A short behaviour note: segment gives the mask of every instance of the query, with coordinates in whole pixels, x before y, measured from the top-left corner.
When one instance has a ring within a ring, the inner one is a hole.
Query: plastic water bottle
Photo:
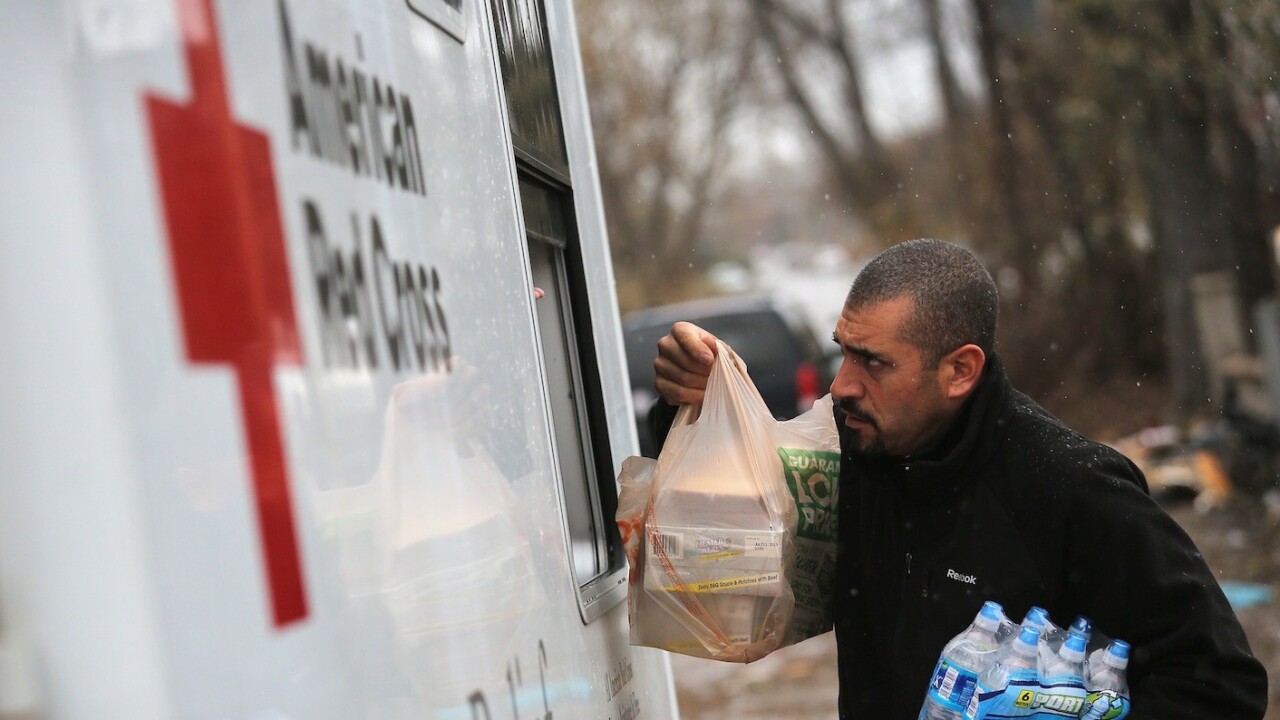
[[[1129,691],[1125,672],[1129,659],[1130,645],[1122,640],[1114,640],[1107,648],[1096,668],[1091,664],[1086,685],[1092,703],[1082,717],[1086,720],[1097,720],[1105,716],[1113,707],[1127,705],[1129,696]]]
[[[983,693],[1000,691],[1006,688],[1013,673],[1022,670],[1034,670],[1037,666],[1037,648],[1041,632],[1033,627],[1023,627],[1015,639],[989,668],[981,674],[979,684]]]
[[[1073,627],[1057,653],[1045,665],[1041,675],[1046,680],[1070,677],[1083,685],[1084,665],[1087,643],[1086,637],[1074,629],[1074,622]]]
[[[1044,609],[1034,605],[1027,613],[1022,623],[1021,627],[1026,628],[1030,627],[1036,629],[1039,633],[1043,634],[1049,621],[1049,613]]]
[[[1085,638],[1086,646],[1092,640],[1093,632],[1092,622],[1087,616],[1078,615],[1069,628],[1067,632],[1074,632],[1081,635]],[[1099,649],[1087,656],[1085,666],[1087,668],[1091,662],[1100,662],[1103,650]]]
[[[1092,637],[1092,625],[1090,620],[1087,616],[1080,615],[1074,620],[1069,629],[1069,631],[1078,633],[1084,637],[1087,643]]]
[[[972,703],[976,708],[978,678],[990,663],[998,646],[996,634],[1004,617],[1002,608],[998,603],[987,601],[968,628],[950,641],[944,649],[934,672],[918,720],[963,720]]]
[[[1127,697],[1129,692],[1125,672],[1129,659],[1130,647],[1128,643],[1122,640],[1114,640],[1107,648],[1099,664],[1090,668],[1087,686],[1090,691],[1099,690],[1110,690]]]
[[[1040,658],[1039,663],[1041,667],[1052,658],[1053,654],[1048,642],[1051,639],[1056,637],[1061,631],[1049,620],[1049,614],[1044,608],[1037,606],[1031,606],[1018,629],[1034,628],[1039,632],[1040,640],[1039,652]]]

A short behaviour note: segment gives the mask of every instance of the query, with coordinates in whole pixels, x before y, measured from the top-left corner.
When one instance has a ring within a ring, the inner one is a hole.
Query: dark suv
[[[669,331],[675,321],[689,321],[712,333],[733,348],[746,363],[751,378],[773,415],[779,419],[788,419],[810,408],[813,401],[827,393],[830,380],[821,350],[812,333],[800,320],[769,297],[759,296],[734,296],[669,305],[630,313],[623,318],[623,330],[642,455],[653,457],[657,453],[646,420],[650,407],[657,397],[654,387],[655,376],[653,362],[657,354],[657,341]]]

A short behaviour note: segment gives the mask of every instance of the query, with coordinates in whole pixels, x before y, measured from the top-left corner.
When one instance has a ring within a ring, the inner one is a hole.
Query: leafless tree
[[[611,3],[606,0],[584,0],[577,7],[605,206],[615,264],[629,270],[619,274],[619,293],[624,309],[678,299],[701,270],[697,251],[709,211],[724,193],[733,125],[749,87],[749,75],[757,53],[750,34],[742,31],[745,14],[731,3],[697,0],[644,3]]]
[[[870,117],[857,36],[850,29],[845,0],[823,0],[817,3],[799,3],[786,0],[752,0],[751,4],[758,29],[774,65],[785,94],[804,121],[836,179],[851,202],[867,216],[888,212],[900,225],[905,207],[898,202],[900,175]]]

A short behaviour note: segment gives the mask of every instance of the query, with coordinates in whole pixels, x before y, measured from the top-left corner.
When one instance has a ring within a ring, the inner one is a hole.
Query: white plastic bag
[[[773,419],[736,353],[720,343],[702,406],[681,407],[657,462],[630,457],[623,466],[617,518],[631,564],[629,601],[632,643],[723,661],[747,662],[830,628],[829,589],[834,570],[835,482],[838,472],[838,443],[828,397],[816,403],[814,411],[782,424]],[[797,574],[797,496],[805,513],[799,545],[806,562]],[[830,535],[815,539],[815,529]]]

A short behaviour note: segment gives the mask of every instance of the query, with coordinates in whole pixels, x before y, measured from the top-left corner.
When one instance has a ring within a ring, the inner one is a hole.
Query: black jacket
[[[840,717],[861,720],[915,720],[934,666],[945,643],[969,624],[985,599],[997,600],[1016,622],[1033,604],[1045,607],[1058,625],[1069,624],[1078,613],[1091,617],[1100,632],[1133,644],[1129,675],[1133,705],[1132,720],[1262,719],[1267,701],[1267,679],[1225,597],[1191,540],[1150,497],[1142,473],[1118,452],[1080,436],[1009,385],[998,358],[992,357],[982,382],[932,459],[859,459],[845,452],[841,473],[836,628],[839,653]]]

